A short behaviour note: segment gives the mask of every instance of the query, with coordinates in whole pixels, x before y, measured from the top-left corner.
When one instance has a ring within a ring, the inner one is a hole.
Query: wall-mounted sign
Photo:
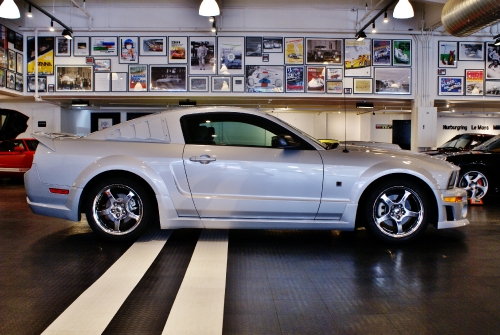
[[[390,124],[376,124],[375,129],[392,129],[392,125]]]
[[[38,121],[38,127],[45,127],[47,126],[47,122],[45,121]]]

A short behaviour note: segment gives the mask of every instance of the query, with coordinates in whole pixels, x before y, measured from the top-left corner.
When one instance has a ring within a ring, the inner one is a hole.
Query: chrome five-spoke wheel
[[[467,197],[477,200],[482,199],[487,194],[488,190],[488,180],[485,174],[479,171],[471,170],[465,172],[462,176],[459,181],[459,187],[460,187],[467,191]]]

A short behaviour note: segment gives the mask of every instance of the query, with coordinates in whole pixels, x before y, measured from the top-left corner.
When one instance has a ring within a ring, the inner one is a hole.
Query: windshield
[[[498,135],[493,137],[487,141],[479,145],[473,149],[474,151],[478,150],[479,151],[487,151],[496,150],[500,149],[500,135]]]
[[[276,119],[290,127],[302,135],[308,138],[312,141],[324,148],[324,149],[328,150],[329,148],[330,147],[326,144],[321,142],[317,139],[299,129],[291,125],[283,120],[276,117],[273,115],[269,114],[267,115]]]
[[[454,137],[449,141],[438,147],[438,149],[451,148],[465,148],[470,141],[471,140],[471,136],[465,135],[458,135]]]

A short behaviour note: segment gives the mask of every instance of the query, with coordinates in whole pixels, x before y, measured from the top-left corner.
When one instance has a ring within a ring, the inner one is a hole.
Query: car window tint
[[[0,152],[13,152],[15,147],[20,147],[24,149],[25,149],[23,142],[18,140],[19,141],[4,141],[0,143]]]
[[[202,144],[232,146],[259,147],[272,147],[272,137],[278,135],[290,135],[295,141],[303,143],[300,149],[313,149],[310,145],[288,130],[272,121],[259,116],[236,113],[209,113],[205,114],[197,114],[184,116],[181,120],[182,128],[186,144]]]
[[[37,147],[39,142],[36,140],[26,140],[26,143],[29,149],[29,150],[34,151],[35,151]]]

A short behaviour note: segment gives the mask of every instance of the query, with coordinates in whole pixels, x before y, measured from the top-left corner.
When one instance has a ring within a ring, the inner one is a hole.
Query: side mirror
[[[300,143],[294,141],[292,137],[289,135],[277,135],[272,137],[272,147],[276,148],[285,149],[295,149],[300,146]]]
[[[16,146],[15,148],[14,146],[14,151],[17,152],[23,152],[25,151],[24,148],[23,148],[20,146]]]

